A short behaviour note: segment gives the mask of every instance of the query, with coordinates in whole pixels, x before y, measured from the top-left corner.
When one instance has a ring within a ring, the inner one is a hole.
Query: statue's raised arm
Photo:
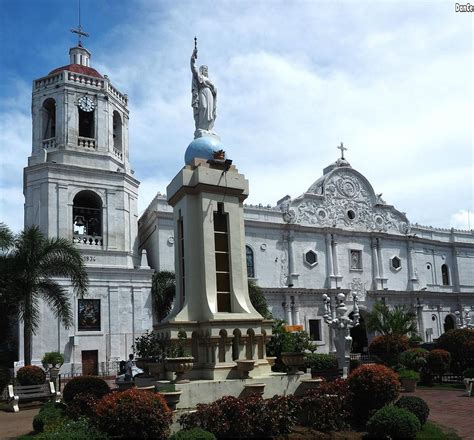
[[[206,133],[215,134],[212,130],[216,117],[216,103],[217,91],[213,83],[208,77],[208,70],[207,66],[200,66],[198,70],[196,67],[197,49],[196,46],[191,56],[190,65],[192,73],[192,104],[196,130],[195,133],[195,137],[199,137]]]

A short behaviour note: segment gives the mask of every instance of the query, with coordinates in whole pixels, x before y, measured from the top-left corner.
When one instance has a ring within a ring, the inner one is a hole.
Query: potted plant
[[[420,379],[420,374],[413,370],[403,369],[398,372],[398,374],[399,378],[402,385],[406,392],[414,392],[416,389],[416,385],[417,383]]]
[[[162,395],[166,402],[168,406],[172,411],[176,411],[177,404],[179,403],[182,392],[181,390],[176,390],[174,384],[168,384],[164,385],[158,385],[157,392]]]
[[[154,331],[150,332],[148,330],[141,336],[136,338],[134,346],[137,357],[136,363],[137,367],[143,369],[147,374],[151,374],[158,379],[160,374],[164,371],[163,362],[164,352],[163,341],[160,339],[158,334]]]
[[[467,368],[463,373],[464,380],[463,378],[463,380],[466,387],[466,395],[471,397],[473,389],[474,385],[474,368]]]
[[[305,366],[305,350],[310,349],[308,350],[315,351],[315,346],[311,341],[308,334],[304,331],[298,331],[296,332],[287,332],[283,334],[281,358],[282,356],[282,361],[289,369],[288,374],[297,374],[299,367]]]
[[[168,371],[175,372],[176,376],[175,383],[186,383],[190,381],[183,378],[184,373],[193,369],[194,357],[186,355],[187,336],[185,330],[181,329],[178,332],[178,341],[167,341],[165,351],[166,354],[165,359],[165,369]]]
[[[57,352],[48,352],[43,355],[42,363],[43,367],[49,372],[50,379],[55,385],[56,389],[58,389],[58,381],[59,373],[60,369],[64,362],[64,357],[61,353]]]

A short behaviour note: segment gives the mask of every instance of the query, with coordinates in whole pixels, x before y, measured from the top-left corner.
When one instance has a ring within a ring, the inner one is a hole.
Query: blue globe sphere
[[[207,160],[213,159],[213,153],[222,149],[224,149],[221,144],[219,140],[213,137],[208,136],[204,136],[199,138],[194,139],[189,145],[185,153],[185,165],[191,165],[194,158],[199,158]]]

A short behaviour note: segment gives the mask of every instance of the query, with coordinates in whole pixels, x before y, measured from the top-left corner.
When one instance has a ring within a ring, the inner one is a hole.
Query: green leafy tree
[[[376,331],[383,335],[394,335],[403,336],[416,333],[417,331],[417,327],[415,319],[415,314],[407,310],[405,306],[397,305],[394,308],[390,309],[384,304],[380,302],[375,303],[371,312],[367,314],[366,325],[369,330]]]
[[[0,277],[2,288],[0,292],[0,302],[15,305],[19,318],[23,322],[24,330],[24,353],[25,365],[31,365],[31,341],[40,323],[40,300],[44,301],[51,309],[56,318],[60,319],[63,325],[67,328],[73,323],[73,314],[67,291],[58,283],[58,278],[69,279],[75,292],[80,298],[87,293],[88,277],[81,254],[71,241],[61,238],[47,239],[36,225],[26,229],[16,236],[9,250],[0,257]]]
[[[161,271],[159,272],[155,272],[152,282],[152,295],[154,306],[154,308],[158,321],[162,321],[170,312],[176,295],[176,288],[175,273],[170,271]],[[271,312],[270,312],[262,289],[252,280],[248,280],[248,287],[250,300],[255,309],[266,319],[271,319],[272,317]]]

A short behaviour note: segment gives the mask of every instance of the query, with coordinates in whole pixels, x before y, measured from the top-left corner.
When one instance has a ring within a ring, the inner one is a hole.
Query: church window
[[[391,267],[396,271],[400,270],[401,268],[401,260],[399,257],[395,256],[390,260],[391,262]]]
[[[87,112],[83,111],[82,109],[78,108],[79,116],[79,137],[94,138],[94,110]]]
[[[78,193],[75,197],[73,203],[73,229],[74,237],[85,244],[102,244],[102,202],[99,196],[92,191],[85,190]]]
[[[308,250],[304,255],[304,259],[305,263],[311,267],[313,267],[317,264],[318,260],[317,259],[317,255],[315,251],[311,250]]]
[[[442,277],[442,281],[443,285],[450,285],[449,274],[449,270],[447,265],[445,264],[444,263],[441,267]]]
[[[54,99],[49,98],[44,101],[42,108],[43,118],[43,140],[54,138],[56,135],[56,104]]]
[[[347,212],[347,216],[349,219],[350,220],[354,220],[356,216],[355,212],[351,209],[350,208]]]
[[[224,203],[218,203],[218,210],[213,214],[214,226],[215,254],[216,270],[217,302],[217,312],[231,312],[230,289],[229,250],[228,223],[228,214],[224,212]]]
[[[317,319],[313,320],[309,320],[309,332],[311,340],[316,341],[320,341],[322,340],[321,335],[321,321],[320,319]]]
[[[254,255],[253,251],[250,246],[246,245],[246,254],[247,274],[248,278],[254,278],[255,276],[254,261]]]
[[[115,149],[121,152],[122,150],[122,121],[120,115],[117,111],[113,111],[113,145]]]
[[[455,329],[455,323],[453,318],[451,315],[447,315],[445,318],[444,325],[444,332],[446,332],[450,330]]]
[[[362,252],[359,250],[350,250],[350,269],[353,270],[362,270]]]
[[[100,299],[78,299],[78,331],[101,331]]]

